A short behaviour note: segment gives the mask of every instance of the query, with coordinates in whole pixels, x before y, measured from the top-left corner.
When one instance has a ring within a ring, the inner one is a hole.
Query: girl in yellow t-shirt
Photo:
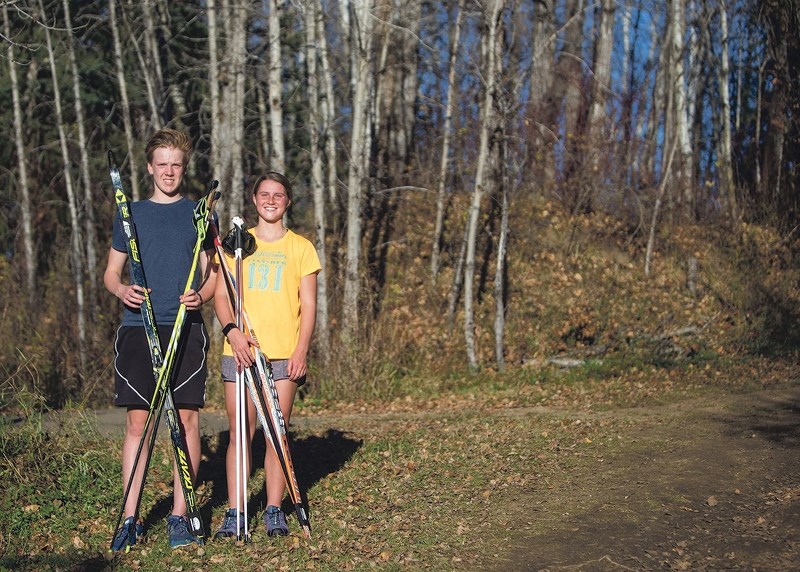
[[[218,274],[215,301],[216,314],[226,336],[221,364],[227,412],[230,426],[230,444],[237,443],[235,385],[237,366],[248,367],[254,362],[251,346],[258,345],[271,363],[282,414],[288,425],[297,389],[305,382],[307,370],[307,355],[315,323],[317,274],[322,269],[313,243],[283,227],[283,217],[291,203],[291,183],[283,174],[269,171],[257,180],[254,186],[252,199],[258,215],[257,225],[248,231],[255,236],[256,251],[244,259],[242,278],[243,296],[257,341],[237,328],[228,302],[223,273]],[[280,509],[286,485],[277,457],[272,447],[267,446],[265,461],[267,509],[264,518],[268,536],[285,535],[289,532],[284,515]],[[229,445],[226,456],[229,507],[236,507],[236,448]],[[215,538],[237,536],[236,508],[229,508]],[[257,428],[254,404],[248,399],[249,446]],[[247,499],[239,498],[239,506],[243,506]],[[244,522],[240,519],[239,528],[244,530]]]

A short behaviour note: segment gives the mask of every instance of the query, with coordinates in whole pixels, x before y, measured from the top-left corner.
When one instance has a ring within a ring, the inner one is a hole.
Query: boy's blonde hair
[[[188,163],[193,147],[190,137],[184,132],[169,128],[165,128],[156,132],[150,139],[147,144],[145,150],[148,165],[152,163],[154,153],[157,148],[166,147],[171,147],[183,151],[184,155],[184,166]]]

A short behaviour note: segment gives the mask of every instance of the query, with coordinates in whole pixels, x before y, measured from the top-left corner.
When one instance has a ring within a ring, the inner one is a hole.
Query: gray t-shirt
[[[131,213],[138,237],[140,254],[156,320],[157,326],[173,326],[180,304],[179,297],[184,293],[191,264],[197,236],[193,213],[196,202],[183,197],[176,202],[164,204],[146,200],[131,203]],[[127,240],[122,229],[120,216],[118,212],[114,220],[112,247],[116,250],[127,253]],[[121,326],[143,326],[140,310],[132,310],[125,305]],[[213,240],[209,234],[203,244],[203,250],[213,249]],[[199,261],[192,288],[197,287],[200,275]],[[189,321],[199,321],[199,312],[190,312]]]

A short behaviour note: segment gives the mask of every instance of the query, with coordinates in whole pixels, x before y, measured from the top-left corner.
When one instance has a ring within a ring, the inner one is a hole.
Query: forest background
[[[50,407],[108,405],[112,390],[112,341],[121,308],[101,285],[114,211],[106,151],[115,151],[125,188],[137,200],[148,194],[143,144],[154,130],[165,126],[188,130],[196,144],[188,175],[188,192],[196,197],[216,178],[223,194],[218,210],[224,232],[235,213],[254,223],[247,199],[252,181],[265,170],[286,171],[296,186],[290,226],[316,243],[323,265],[308,399],[390,398],[448,390],[459,379],[508,379],[533,384],[545,364],[572,365],[600,356],[656,364],[759,354],[793,356],[797,346],[798,158],[800,6],[795,0],[486,0],[412,1],[340,0],[165,2],[3,0],[0,94],[0,409],[13,409],[30,395]],[[206,322],[219,332],[210,312]]]

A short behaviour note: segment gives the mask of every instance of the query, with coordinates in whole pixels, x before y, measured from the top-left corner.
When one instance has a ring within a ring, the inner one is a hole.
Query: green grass
[[[556,423],[546,437],[527,431],[531,420],[527,415],[505,419],[501,423],[478,407],[447,412],[392,415],[342,421],[346,434],[326,426],[295,435],[296,463],[310,500],[313,534],[311,541],[300,537],[293,516],[289,521],[294,534],[286,539],[267,539],[259,520],[254,519],[253,543],[244,546],[216,541],[190,550],[170,551],[161,521],[152,522],[144,542],[129,553],[111,558],[107,548],[119,501],[117,441],[78,434],[47,435],[34,427],[3,428],[1,475],[7,486],[3,499],[0,533],[0,567],[11,569],[53,569],[106,564],[123,567],[224,570],[251,564],[257,569],[308,569],[337,570],[360,569],[376,562],[384,571],[415,568],[450,569],[459,558],[467,562],[481,555],[481,539],[472,529],[498,507],[509,492],[524,484],[540,462],[532,451],[548,448],[548,442],[562,430]],[[168,491],[159,483],[169,478],[168,450],[157,450],[143,503],[143,513],[148,517],[169,499]],[[209,506],[219,486],[218,471],[208,470],[200,494],[217,527],[223,506]],[[260,467],[251,479],[252,496],[257,504],[262,474]],[[215,443],[207,443],[212,458],[219,461]],[[566,433],[561,442],[573,441]]]
[[[257,461],[251,482],[252,543],[215,542],[174,552],[168,548],[163,520],[171,507],[171,453],[165,438],[157,445],[142,505],[147,531],[144,541],[126,555],[112,556],[107,550],[121,497],[119,450],[122,438],[102,438],[85,419],[47,432],[34,414],[25,424],[0,426],[0,477],[4,491],[0,501],[0,569],[29,570],[128,568],[140,569],[203,570],[358,570],[376,567],[382,570],[478,568],[493,559],[521,523],[538,521],[524,515],[535,508],[535,500],[563,489],[566,479],[602,457],[616,454],[628,444],[620,436],[633,427],[625,418],[625,407],[682,400],[706,392],[751,388],[755,371],[761,384],[793,382],[794,364],[737,360],[683,364],[668,369],[637,361],[591,360],[582,367],[562,372],[554,368],[474,375],[462,381],[456,390],[430,398],[370,404],[367,409],[353,403],[327,410],[309,402],[296,414],[304,419],[293,436],[293,452],[301,487],[308,495],[313,537],[309,541],[301,536],[294,516],[289,515],[290,538],[267,539],[261,523],[263,469]],[[216,437],[204,439],[199,492],[208,533],[218,527],[226,504],[223,453]],[[602,412],[622,408],[623,414],[612,419]],[[263,439],[256,442],[256,459],[263,455]]]

